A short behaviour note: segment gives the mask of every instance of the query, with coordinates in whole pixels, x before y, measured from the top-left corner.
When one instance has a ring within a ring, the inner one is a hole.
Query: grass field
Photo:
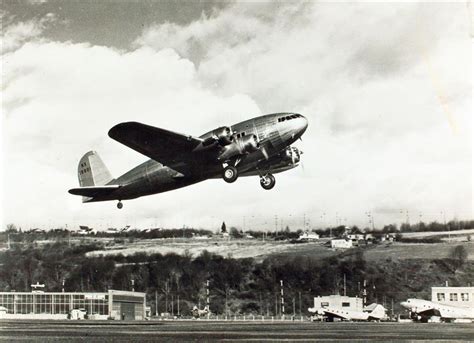
[[[323,258],[340,254],[342,250],[336,251],[323,245],[324,241],[297,244],[281,241],[267,241],[242,239],[228,240],[219,239],[197,240],[179,238],[181,239],[166,239],[138,240],[121,244],[111,244],[106,249],[89,252],[88,256],[123,254],[130,255],[137,253],[159,253],[164,254],[169,253],[198,255],[205,250],[226,257],[242,258],[251,257],[258,260],[269,256],[284,257],[299,256],[317,258]],[[457,245],[463,245],[468,253],[468,259],[474,260],[474,242],[467,242],[452,241],[435,244],[419,243],[385,243],[363,246],[366,260],[390,259],[394,260],[407,259],[435,259],[448,257],[451,250]],[[355,250],[348,249],[345,254]]]

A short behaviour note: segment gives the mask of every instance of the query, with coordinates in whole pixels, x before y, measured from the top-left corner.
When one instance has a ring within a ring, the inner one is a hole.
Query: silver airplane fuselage
[[[183,187],[209,179],[222,177],[223,164],[214,159],[203,162],[202,158],[194,158],[190,154],[184,163],[182,159],[174,164],[166,166],[152,159],[148,160],[108,183],[107,185],[121,185],[110,194],[89,199],[85,202],[134,199],[138,197],[165,192]],[[279,155],[304,133],[308,124],[307,119],[301,115],[293,113],[275,113],[253,118],[230,126],[232,132],[235,137],[254,135],[258,138],[259,150],[244,155],[239,160],[236,167],[240,176],[258,175],[265,171],[276,173],[291,169],[294,165],[279,164]],[[191,175],[184,175],[177,171],[179,166],[185,163],[191,166],[194,171]],[[203,139],[209,138],[212,134],[212,130],[198,138]]]

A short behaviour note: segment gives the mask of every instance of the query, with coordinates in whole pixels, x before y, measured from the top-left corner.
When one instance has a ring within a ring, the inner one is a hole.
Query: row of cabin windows
[[[449,301],[458,301],[458,294],[456,293],[449,293]],[[446,300],[445,293],[437,293],[437,300],[440,301],[444,301]],[[469,301],[469,293],[460,293],[461,297],[461,301]]]
[[[80,173],[81,175],[86,173],[86,172],[90,171],[90,168],[86,168],[82,170],[80,170]]]
[[[241,137],[244,137],[246,133],[244,132],[242,132],[235,135],[235,136],[237,139]]]
[[[321,307],[329,307],[329,302],[321,302]],[[350,303],[348,302],[342,302],[342,307],[350,307]]]
[[[278,118],[278,122],[282,122],[286,120],[289,120],[299,118],[302,116],[298,114],[293,114],[291,115],[286,115],[288,116]]]

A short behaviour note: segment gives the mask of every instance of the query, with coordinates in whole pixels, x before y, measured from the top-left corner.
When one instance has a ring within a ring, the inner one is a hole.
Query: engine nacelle
[[[214,130],[206,134],[205,137],[206,137],[203,142],[203,147],[207,147],[214,144],[214,143],[218,142],[219,145],[224,146],[231,144],[233,141],[233,137],[231,129],[228,127],[221,127],[219,128]]]
[[[287,163],[295,164],[299,162],[301,157],[302,152],[298,149],[295,147],[287,147],[281,154],[282,161],[286,162]]]
[[[242,155],[254,152],[258,150],[260,146],[258,139],[256,135],[247,135],[238,139],[231,144],[225,146],[218,158],[219,161],[225,161],[235,156]]]

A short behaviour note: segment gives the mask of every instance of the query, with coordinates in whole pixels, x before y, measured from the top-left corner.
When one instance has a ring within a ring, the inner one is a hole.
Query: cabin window
[[[469,294],[467,293],[461,293],[461,301],[469,301]]]
[[[450,293],[450,301],[458,301],[458,294],[456,293]]]
[[[329,303],[327,302],[321,302],[321,307],[329,307]]]
[[[445,294],[443,293],[437,293],[437,300],[440,301],[445,301]]]
[[[350,307],[350,303],[348,302],[342,302],[342,307]]]

